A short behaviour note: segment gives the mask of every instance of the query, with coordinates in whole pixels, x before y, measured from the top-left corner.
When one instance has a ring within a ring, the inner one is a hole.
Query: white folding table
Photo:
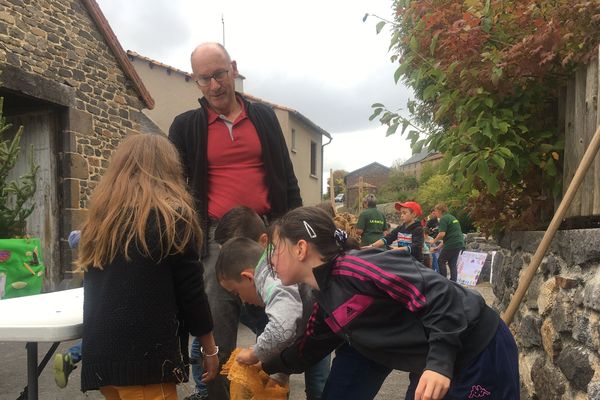
[[[0,341],[11,341],[26,342],[27,356],[27,387],[18,399],[38,400],[38,377],[54,353],[60,342],[80,338],[83,330],[83,288],[55,292],[11,299],[0,300]],[[54,342],[38,367],[38,342]]]

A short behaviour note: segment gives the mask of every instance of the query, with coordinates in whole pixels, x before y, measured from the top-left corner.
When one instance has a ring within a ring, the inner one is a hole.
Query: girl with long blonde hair
[[[194,209],[191,195],[187,192],[181,165],[176,149],[165,137],[158,135],[134,134],[124,139],[115,152],[103,177],[92,195],[86,220],[82,228],[77,267],[84,271],[84,314],[82,391],[99,389],[107,399],[143,398],[148,399],[177,399],[176,384],[187,379],[187,344],[189,333],[198,337],[204,354],[205,380],[213,379],[218,369],[217,347],[212,336],[212,320],[203,284],[203,269],[199,259],[202,234]]]

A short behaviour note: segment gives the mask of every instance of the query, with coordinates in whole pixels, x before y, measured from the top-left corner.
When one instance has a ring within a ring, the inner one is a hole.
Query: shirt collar
[[[209,124],[210,125],[216,121],[217,119],[221,118],[222,114],[219,114],[208,105],[206,108],[207,112],[208,125]],[[244,102],[236,93],[236,100],[238,104],[239,104],[241,108],[241,112],[239,116],[237,117],[236,122],[246,117],[246,111]],[[231,121],[231,122],[235,122],[236,121]]]

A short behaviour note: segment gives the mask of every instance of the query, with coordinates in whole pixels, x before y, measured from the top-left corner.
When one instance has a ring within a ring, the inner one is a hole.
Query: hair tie
[[[347,232],[339,228],[335,230],[334,235],[336,242],[339,246],[343,247],[346,242],[348,238]]]

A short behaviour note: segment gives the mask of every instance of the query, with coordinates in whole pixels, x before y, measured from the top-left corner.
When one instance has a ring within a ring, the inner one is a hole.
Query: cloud
[[[174,7],[175,2],[168,0],[129,0],[125,1],[103,0],[97,0],[100,7],[125,50],[132,50],[160,61],[165,59],[174,51],[186,51],[190,54],[184,41],[191,35],[191,31],[184,7]]]

